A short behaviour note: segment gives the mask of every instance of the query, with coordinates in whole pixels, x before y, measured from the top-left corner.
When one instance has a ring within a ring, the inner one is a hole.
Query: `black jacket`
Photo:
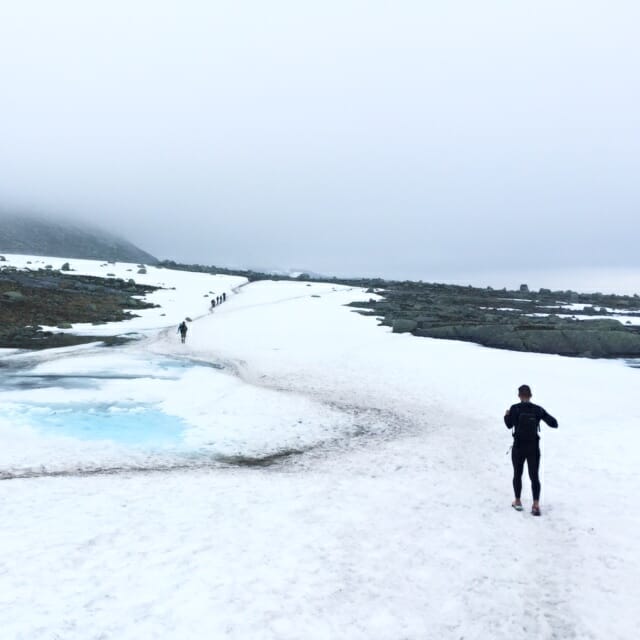
[[[541,407],[532,403],[526,403],[520,402],[512,406],[507,414],[505,415],[504,420],[506,427],[510,429],[518,425],[520,413],[523,406],[526,404],[529,412],[532,408],[535,413],[539,424],[540,420],[544,421],[550,428],[558,428],[558,421]]]

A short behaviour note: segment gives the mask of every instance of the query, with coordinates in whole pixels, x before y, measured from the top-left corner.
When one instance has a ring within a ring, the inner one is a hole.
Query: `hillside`
[[[0,252],[75,258],[93,259],[151,264],[157,263],[157,259],[126,240],[97,228],[66,221],[55,221],[24,214],[0,213]]]

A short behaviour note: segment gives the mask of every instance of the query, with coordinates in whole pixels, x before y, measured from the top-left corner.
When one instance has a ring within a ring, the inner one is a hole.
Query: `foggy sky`
[[[639,40],[640,6],[636,1],[476,2],[352,2],[128,1],[92,2],[7,0],[0,9],[0,207],[72,215],[124,235],[158,257],[220,265],[309,269],[323,273],[432,279],[464,273],[584,267],[638,267],[640,180]]]

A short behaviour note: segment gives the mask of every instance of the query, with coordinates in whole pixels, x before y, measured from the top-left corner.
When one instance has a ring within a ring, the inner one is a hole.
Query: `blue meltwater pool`
[[[82,440],[107,440],[130,445],[142,444],[162,447],[182,444],[186,424],[179,418],[168,415],[154,408],[146,406],[106,405],[70,405],[63,407],[49,407],[45,409],[27,409],[23,416],[34,428],[45,434],[71,437]]]

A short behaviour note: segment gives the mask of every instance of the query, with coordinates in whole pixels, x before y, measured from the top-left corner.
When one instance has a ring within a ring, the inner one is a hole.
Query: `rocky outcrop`
[[[135,317],[135,310],[155,306],[137,298],[157,289],[155,287],[138,285],[134,282],[113,278],[108,279],[88,276],[68,275],[56,270],[20,271],[13,268],[0,267],[0,347],[32,349],[75,344],[96,340],[96,337],[72,336],[52,331],[41,331],[42,326],[69,328],[76,323],[101,324]],[[112,343],[112,339],[102,339]]]
[[[351,305],[362,309],[362,313],[381,317],[381,324],[391,327],[394,333],[411,333],[416,336],[467,341],[490,347],[521,351],[558,354],[570,356],[615,358],[620,357],[640,358],[640,326],[627,326],[615,318],[595,319],[596,316],[612,316],[611,309],[630,315],[640,316],[640,298],[634,297],[544,290],[534,293],[522,287],[517,291],[483,289],[450,285],[407,282],[396,282],[375,290],[384,297]],[[559,308],[561,303],[582,303],[586,307],[578,313],[582,316],[594,316],[594,320],[572,319],[570,310]]]
[[[471,341],[486,346],[513,350],[587,357],[640,357],[640,334],[629,332],[616,321],[617,327],[569,327],[562,323],[554,326],[535,328],[527,326],[523,327],[516,325],[472,325],[417,329],[414,335],[429,337]]]

